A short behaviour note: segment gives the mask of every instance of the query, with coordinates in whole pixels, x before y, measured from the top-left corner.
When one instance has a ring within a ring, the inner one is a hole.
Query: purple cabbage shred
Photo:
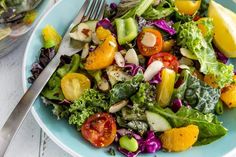
[[[174,112],[177,112],[183,105],[181,99],[174,99],[172,103],[172,106],[171,107]]]
[[[101,26],[106,29],[110,30],[111,32],[115,34],[115,32],[114,28],[112,24],[108,18],[107,18],[100,20],[97,24],[96,28],[97,28]]]
[[[154,153],[158,151],[162,148],[162,145],[160,139],[156,137],[154,132],[152,131],[148,131],[147,134],[146,138],[140,138],[142,137],[134,133],[133,132],[126,129],[119,129],[117,132],[118,136],[120,137],[125,135],[129,135],[133,137],[138,141],[139,147],[137,151],[135,152],[130,152],[120,147],[118,147],[118,151],[125,155],[125,156],[130,157],[138,157],[136,156],[140,153]]]
[[[218,60],[225,64],[228,62],[228,58],[218,49],[214,47],[216,54]]]
[[[158,20],[152,21],[148,24],[151,25],[153,25],[163,30],[171,35],[177,34],[176,33],[176,32],[174,28],[172,28],[173,22],[171,21],[167,22],[166,20],[162,19]]]
[[[131,76],[135,76],[138,72],[140,70],[144,72],[144,68],[140,66],[138,66],[134,64],[126,64],[125,67],[126,68],[130,71]]]
[[[161,75],[162,70],[158,72],[152,79],[152,80],[149,81],[150,84],[157,84],[161,83],[162,80]]]
[[[116,3],[112,3],[111,2],[110,7],[112,10],[117,10],[118,9],[118,5]]]

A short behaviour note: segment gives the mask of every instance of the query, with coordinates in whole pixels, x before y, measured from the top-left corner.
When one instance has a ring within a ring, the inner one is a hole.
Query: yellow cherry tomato
[[[112,35],[108,35],[104,42],[97,48],[92,52],[89,55],[86,61],[85,65],[85,69],[88,70],[98,70],[103,69],[109,66],[113,63],[115,55],[118,50],[118,46],[116,40],[116,38]]]
[[[68,73],[62,78],[61,83],[61,88],[64,95],[66,99],[70,101],[74,101],[78,99],[83,93],[85,90],[90,88],[90,81],[85,75],[77,73]]]
[[[179,13],[187,15],[192,15],[199,9],[201,4],[201,0],[175,0],[175,5],[178,10]]]

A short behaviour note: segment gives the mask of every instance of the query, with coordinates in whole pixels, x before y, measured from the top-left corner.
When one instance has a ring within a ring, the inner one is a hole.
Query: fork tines
[[[95,19],[100,20],[104,17],[103,16],[106,4],[106,0],[85,0],[90,2],[88,3],[90,3],[85,12],[85,14],[82,21],[95,20]]]

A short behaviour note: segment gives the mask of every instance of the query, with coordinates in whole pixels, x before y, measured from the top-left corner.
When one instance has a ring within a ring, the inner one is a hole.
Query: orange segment
[[[194,125],[188,125],[190,126],[179,128],[174,128],[166,131],[160,136],[160,140],[161,138],[163,148],[167,150],[168,151],[174,152],[178,152],[183,151],[188,149],[197,141],[199,132],[198,126]]]

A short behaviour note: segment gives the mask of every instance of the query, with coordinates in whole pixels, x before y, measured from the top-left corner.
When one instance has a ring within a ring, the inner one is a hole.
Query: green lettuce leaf
[[[197,26],[197,23],[191,21],[183,24],[178,28],[178,36],[177,41],[178,45],[182,46],[182,47],[186,48],[195,54],[197,58],[201,65],[200,71],[205,74],[211,75],[214,76],[216,82],[220,88],[222,88],[226,85],[231,83],[234,80],[232,79],[234,74],[233,69],[234,69],[233,65],[226,65],[222,63],[218,62],[214,51],[211,44],[206,41],[203,36],[200,30]]]
[[[126,19],[126,18],[135,17],[137,14],[137,16],[141,16],[149,7],[150,6],[153,4],[154,0],[139,0],[138,4],[136,0],[135,1],[131,0],[133,1],[128,0],[124,0],[122,1],[127,1],[132,7],[128,12],[124,14],[121,18]],[[133,4],[136,3],[134,6],[130,4]]]
[[[205,145],[210,143],[222,137],[227,134],[227,129],[223,127],[222,123],[220,122],[214,114],[204,114],[196,110],[192,109],[190,109],[184,106],[180,108],[180,110],[176,113],[175,113],[171,110],[168,108],[164,109],[158,106],[154,106],[156,107],[152,107],[149,109],[153,112],[156,112],[164,117],[171,123],[172,127],[177,128],[186,126],[191,124],[196,125],[198,126],[200,131],[199,134],[198,139],[195,145]]]
[[[145,19],[154,20],[163,18],[168,16],[172,14],[175,10],[175,9],[172,4],[173,3],[166,1],[168,0],[163,0],[159,5],[155,6],[150,6],[142,15]]]

